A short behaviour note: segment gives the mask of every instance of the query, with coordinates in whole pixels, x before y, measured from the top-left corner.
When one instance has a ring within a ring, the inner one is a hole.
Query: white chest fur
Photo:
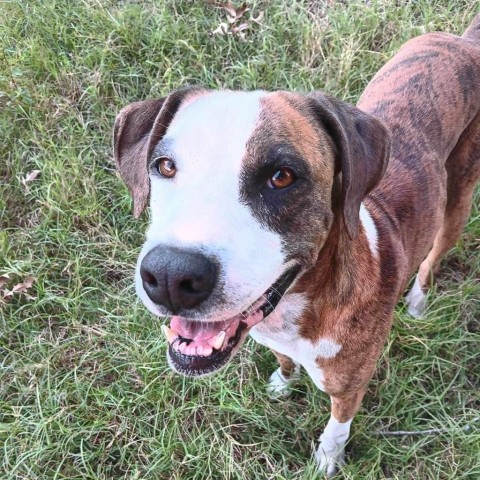
[[[341,349],[341,345],[326,337],[313,342],[300,336],[299,328],[296,322],[307,304],[307,300],[300,294],[291,294],[285,296],[272,314],[259,324],[251,329],[250,334],[257,342],[287,356],[304,367],[318,388],[323,390],[323,373],[315,361],[318,357],[329,358],[335,357]]]

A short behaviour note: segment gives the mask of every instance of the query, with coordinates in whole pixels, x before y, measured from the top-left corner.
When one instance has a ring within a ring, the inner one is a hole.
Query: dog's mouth
[[[220,321],[197,321],[177,316],[171,318],[170,327],[164,326],[162,327],[169,344],[168,351],[169,362],[173,369],[182,374],[189,376],[201,376],[212,373],[225,365],[244,341],[249,330],[269,315],[276,307],[299,273],[300,268],[296,266],[289,269],[257,300],[243,312],[229,319]]]

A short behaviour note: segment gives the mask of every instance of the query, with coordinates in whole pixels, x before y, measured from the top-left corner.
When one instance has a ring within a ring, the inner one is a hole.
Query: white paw
[[[426,306],[426,301],[427,295],[423,291],[419,284],[418,275],[415,279],[414,284],[411,289],[406,296],[406,300],[408,308],[408,312],[412,317],[417,318],[421,318],[425,312]]]
[[[320,437],[320,443],[316,453],[316,459],[319,473],[323,474],[328,478],[332,478],[337,472],[339,467],[343,466],[345,462],[344,448],[350,432],[350,427],[352,420],[342,423],[338,422],[332,415],[324,431]]]
[[[267,392],[271,399],[281,399],[288,398],[292,393],[291,389],[291,385],[295,383],[300,377],[300,366],[296,365],[295,369],[291,376],[287,379],[281,372],[280,367],[275,371],[271,374],[267,388]]]
[[[334,452],[330,451],[326,452],[323,448],[321,443],[317,450],[316,455],[316,459],[318,467],[318,472],[324,475],[329,479],[334,477],[338,471],[338,467],[345,465],[344,449]]]

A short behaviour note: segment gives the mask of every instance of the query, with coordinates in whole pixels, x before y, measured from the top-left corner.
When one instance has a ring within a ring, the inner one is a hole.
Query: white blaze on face
[[[260,91],[247,93],[224,91],[201,96],[187,103],[178,110],[161,143],[168,146],[165,153],[176,163],[177,173],[173,179],[165,179],[151,175],[151,223],[146,235],[147,239],[139,258],[137,268],[137,291],[144,303],[155,313],[159,313],[144,291],[139,274],[139,267],[142,259],[152,248],[159,244],[198,250],[207,255],[216,257],[220,267],[220,280],[227,305],[211,305],[208,299],[202,307],[213,318],[238,314],[261,296],[283,272],[285,268],[280,236],[261,226],[248,207],[240,202],[240,174],[247,143],[258,123],[261,109],[260,98],[266,94]]]

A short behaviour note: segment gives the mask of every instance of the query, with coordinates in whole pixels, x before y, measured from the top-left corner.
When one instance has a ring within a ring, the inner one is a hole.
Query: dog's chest
[[[301,336],[297,321],[307,305],[307,300],[300,294],[292,294],[285,296],[272,314],[263,321],[251,329],[250,334],[254,340],[290,358],[304,367],[318,387],[323,390],[323,373],[316,362],[317,358],[334,358],[341,349],[341,345],[328,338],[321,338],[313,342]]]

